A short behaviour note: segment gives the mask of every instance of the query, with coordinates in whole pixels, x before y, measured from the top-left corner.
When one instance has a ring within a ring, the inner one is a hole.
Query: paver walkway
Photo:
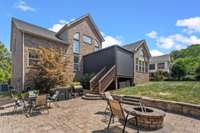
[[[106,129],[108,121],[105,121],[105,118],[103,114],[105,108],[106,102],[104,101],[91,101],[83,100],[80,98],[59,102],[53,104],[50,110],[48,115],[45,111],[41,114],[35,115],[27,119],[22,113],[11,113],[13,108],[2,110],[0,110],[0,133],[92,133],[103,133],[108,131]],[[195,119],[175,114],[167,113],[165,120],[164,128],[154,131],[142,131],[140,132],[157,133],[200,133],[200,120]],[[121,124],[117,123],[115,124],[111,124],[111,130],[107,132],[120,133],[122,128]],[[137,131],[129,124],[125,131],[133,133]]]

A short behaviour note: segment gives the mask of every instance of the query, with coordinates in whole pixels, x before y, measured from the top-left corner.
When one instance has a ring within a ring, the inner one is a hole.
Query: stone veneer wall
[[[142,97],[142,103],[146,106],[157,108],[168,112],[176,113],[180,114],[187,115],[194,117],[198,119],[200,119],[200,104],[196,105],[198,104],[183,103],[181,102],[169,101],[165,100],[153,99],[145,97]],[[114,95],[112,96],[116,99],[121,99],[121,96]]]
[[[137,84],[145,83],[149,82],[149,73],[143,73],[135,72],[134,75],[134,83]]]

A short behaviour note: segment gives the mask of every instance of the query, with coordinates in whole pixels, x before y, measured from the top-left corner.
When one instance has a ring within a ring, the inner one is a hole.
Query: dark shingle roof
[[[12,18],[12,22],[16,25],[17,29],[21,30],[28,33],[43,37],[49,39],[62,43],[66,44],[67,43],[62,40],[56,37],[56,33],[47,29],[31,24],[15,18]]]
[[[86,15],[79,17],[81,18],[76,19],[73,21],[72,21],[61,28],[56,34],[58,35],[64,30],[67,28],[68,28],[73,25],[86,18],[90,18],[89,19],[96,32],[103,42],[104,40],[105,42],[104,38],[100,32],[98,28],[90,14],[86,14]]]
[[[144,40],[139,40],[139,41],[129,44],[122,46],[125,48],[129,50],[131,50],[129,49],[136,50],[143,42],[144,44]]]
[[[151,57],[150,61],[153,63],[158,63],[163,62],[170,61],[170,55],[169,54],[165,54],[167,55],[157,56]]]

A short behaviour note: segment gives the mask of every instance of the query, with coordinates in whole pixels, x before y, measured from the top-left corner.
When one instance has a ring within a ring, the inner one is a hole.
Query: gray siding
[[[102,68],[106,67],[108,71],[113,65],[116,65],[117,69],[117,75],[118,77],[122,77],[133,78],[133,53],[123,49],[118,46],[111,46],[113,47],[106,48],[88,55],[86,56],[84,56],[84,73],[98,73]]]
[[[117,48],[116,53],[116,58],[117,74],[118,76],[133,77],[133,54],[131,53],[129,53],[121,49]]]
[[[84,73],[98,73],[102,68],[106,67],[106,69],[110,69],[115,63],[115,49],[111,48],[107,48],[109,49],[103,49],[105,50],[98,51],[94,53],[90,54],[86,56],[84,56]]]

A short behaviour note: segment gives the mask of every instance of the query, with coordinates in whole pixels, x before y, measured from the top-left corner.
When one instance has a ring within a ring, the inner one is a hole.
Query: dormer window
[[[83,39],[84,43],[88,44],[92,44],[92,38],[88,36],[85,36],[84,34]]]
[[[79,35],[80,37],[79,33],[75,33],[73,37],[73,53],[79,54],[80,52],[80,39]]]

